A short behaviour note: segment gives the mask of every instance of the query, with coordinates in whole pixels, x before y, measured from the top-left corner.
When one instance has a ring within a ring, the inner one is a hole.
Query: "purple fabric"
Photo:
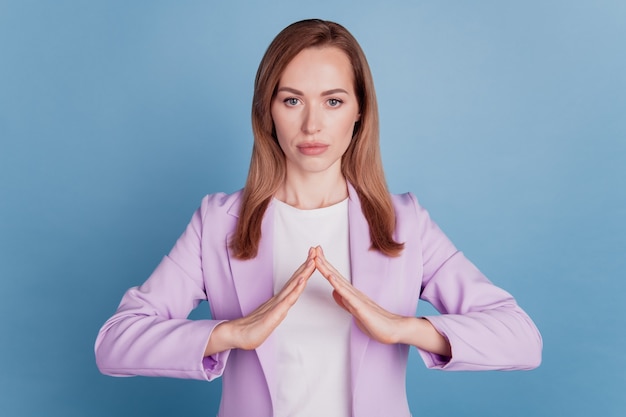
[[[222,321],[237,318],[249,313],[273,295],[272,256],[273,205],[268,207],[262,226],[262,236],[258,256],[252,260],[240,261],[230,255],[227,243],[237,223],[240,192],[231,195],[215,194],[205,197],[182,236],[145,283],[126,292],[117,311],[101,328],[95,346],[97,364],[102,373],[117,376],[144,375],[211,380],[222,376],[223,388],[219,417],[271,416],[274,376],[272,337],[254,351],[234,350],[203,358],[204,349],[214,327]],[[369,230],[354,189],[350,186],[349,212],[351,264],[353,284],[383,307],[396,314],[415,315],[419,297],[431,303],[443,314],[426,318],[449,340],[452,347],[452,358],[443,358],[423,351],[419,352],[427,367],[448,370],[499,370],[532,369],[541,362],[542,339],[536,327],[510,294],[492,284],[445,236],[411,194],[392,196],[397,215],[396,239],[405,243],[405,249],[400,257],[390,258],[370,249]],[[409,345],[384,345],[370,339],[353,324],[351,332],[351,380],[353,416],[410,416],[406,394],[405,379]],[[202,300],[208,300],[214,320],[187,320],[188,313]]]

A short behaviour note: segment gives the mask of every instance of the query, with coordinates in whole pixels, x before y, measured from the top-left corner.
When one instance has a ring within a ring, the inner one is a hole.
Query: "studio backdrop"
[[[98,329],[115,310],[125,289],[142,283],[173,245],[206,193],[237,191],[245,181],[252,144],[250,112],[253,81],[258,63],[272,38],[286,25],[302,18],[318,17],[340,22],[356,36],[366,53],[374,75],[380,110],[382,151],[388,184],[393,193],[412,191],[450,238],[493,282],[511,292],[539,326],[545,342],[542,366],[530,372],[449,373],[427,370],[415,350],[411,351],[406,381],[413,416],[573,417],[593,415],[614,417],[626,415],[625,305],[626,191],[626,3],[622,1],[354,1],[154,1],[0,0],[0,363],[0,416],[215,416],[219,405],[221,383],[151,378],[111,378],[98,373],[92,349]],[[209,307],[202,303],[192,318],[208,318]],[[432,313],[432,308],[423,303],[417,314]]]

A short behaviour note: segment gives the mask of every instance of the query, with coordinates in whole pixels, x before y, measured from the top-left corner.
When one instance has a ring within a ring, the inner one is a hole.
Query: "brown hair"
[[[257,254],[263,216],[272,197],[286,177],[285,156],[277,141],[270,107],[284,69],[297,54],[306,48],[332,46],[340,49],[349,57],[354,73],[355,90],[360,108],[360,120],[356,123],[352,141],[342,158],[342,173],[354,187],[361,202],[362,210],[368,222],[372,247],[389,256],[398,256],[404,245],[394,241],[395,215],[385,180],[379,146],[379,128],[377,102],[371,73],[365,56],[356,39],[342,26],[334,22],[312,19],[294,23],[282,30],[271,43],[261,61],[256,75],[252,107],[252,125],[254,141],[248,177],[244,188],[237,227],[230,245],[236,257],[242,259],[254,258]]]

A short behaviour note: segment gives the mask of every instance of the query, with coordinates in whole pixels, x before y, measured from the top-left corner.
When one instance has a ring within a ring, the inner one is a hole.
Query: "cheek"
[[[278,128],[276,112],[275,107],[273,104],[270,108],[270,113],[272,121],[272,125],[274,126],[274,130],[275,132]]]
[[[355,121],[357,117],[351,114],[349,115],[343,115],[340,119],[335,121],[336,132],[342,136],[345,136],[351,139],[353,135],[355,127],[356,121]]]
[[[291,128],[292,129],[293,122],[289,120],[288,115],[283,112],[279,109],[271,108],[271,114],[275,132],[276,132],[277,136],[280,135],[288,134]]]
[[[285,116],[280,114],[280,111],[275,111],[273,108],[271,111],[273,126],[273,130],[274,136],[279,146],[283,152],[283,154],[288,147],[287,144],[287,139],[290,135],[289,126],[284,117]]]
[[[289,134],[284,128],[284,126],[279,123],[274,122],[274,129],[275,137],[278,143],[283,150],[284,150],[284,145],[286,144],[287,140],[286,138],[290,135]]]

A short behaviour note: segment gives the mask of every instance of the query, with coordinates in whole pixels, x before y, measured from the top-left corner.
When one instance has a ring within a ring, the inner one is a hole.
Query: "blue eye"
[[[284,104],[285,103],[290,106],[296,106],[299,102],[300,101],[296,98],[288,98],[284,100]]]
[[[331,107],[338,107],[342,102],[341,100],[332,98],[334,99],[328,99],[328,105]]]

